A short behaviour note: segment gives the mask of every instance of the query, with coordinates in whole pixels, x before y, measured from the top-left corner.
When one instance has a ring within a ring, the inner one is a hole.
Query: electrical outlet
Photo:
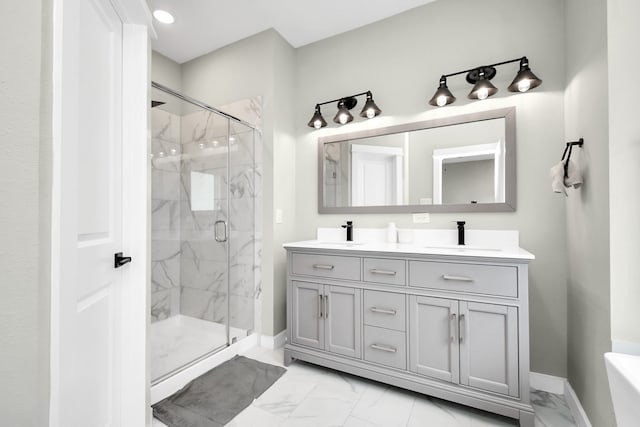
[[[276,209],[275,214],[275,222],[278,224],[282,224],[283,222],[283,210],[281,209]]]
[[[413,216],[413,223],[429,223],[430,221],[430,214],[428,213],[414,213]]]

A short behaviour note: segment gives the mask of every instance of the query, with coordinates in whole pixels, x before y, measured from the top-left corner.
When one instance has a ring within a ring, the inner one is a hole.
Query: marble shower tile
[[[159,290],[168,289],[180,286],[180,273],[181,267],[179,258],[174,259],[169,259],[161,261],[151,261],[151,278],[152,292],[159,291]]]
[[[193,258],[182,259],[180,281],[182,287],[187,287],[195,289],[206,290],[216,292],[226,292],[226,283],[228,279],[227,263],[223,261],[198,260]]]
[[[161,291],[152,292],[151,297],[151,321],[153,322],[164,319],[169,318],[171,314],[171,290],[163,290]]]
[[[250,297],[245,297],[233,295],[230,295],[230,326],[233,327],[245,330],[254,329],[254,298]]]
[[[180,200],[180,174],[176,172],[171,172],[163,170],[153,169],[152,172],[152,199],[171,200]]]
[[[231,199],[229,205],[230,212],[229,213],[229,225],[231,230],[240,231],[254,231],[254,200],[251,198],[244,198],[242,199]]]
[[[216,261],[226,260],[227,252],[227,247],[224,243],[216,242],[213,235],[211,235],[211,239],[193,239],[189,240],[183,239],[182,246],[182,255],[183,259],[192,259]]]
[[[152,138],[174,143],[180,143],[180,136],[181,118],[177,115],[168,112],[158,108],[151,109],[151,128]]]
[[[229,169],[229,193],[231,198],[252,198],[256,196],[256,169],[250,165],[240,165],[238,166],[231,166]]]
[[[225,323],[227,310],[227,297],[225,293],[217,293],[210,291],[183,287],[181,294],[181,305],[180,303],[181,314],[193,317],[200,319],[207,320],[219,323]]]
[[[163,170],[173,172],[180,172],[181,164],[181,145],[176,142],[170,142],[160,139],[153,138],[151,148],[152,159],[151,163],[153,169]]]
[[[180,225],[180,202],[175,200],[162,200],[154,199],[152,201],[151,214],[151,223],[152,231],[172,231],[177,233],[177,237],[179,237]]]

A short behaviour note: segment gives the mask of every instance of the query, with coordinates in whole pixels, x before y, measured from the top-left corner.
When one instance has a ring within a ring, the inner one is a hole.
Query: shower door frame
[[[224,242],[226,246],[226,262],[227,266],[226,293],[226,309],[227,313],[225,326],[226,340],[225,344],[218,346],[171,371],[157,378],[151,378],[151,386],[154,386],[193,366],[228,347],[232,344],[230,331],[231,317],[231,298],[230,285],[231,275],[229,231],[230,225],[230,190],[229,186],[230,170],[230,157],[231,153],[228,148],[226,156],[226,175],[227,183],[226,187],[225,228],[226,239]],[[241,124],[252,130],[253,148],[255,155],[255,138],[256,126],[207,104],[190,97],[174,90],[154,81],[151,81],[151,87],[191,104],[221,116],[227,119],[227,129],[226,133],[227,139],[231,136],[231,121]],[[182,160],[180,167],[182,170]],[[214,236],[216,231],[214,226]],[[184,142],[180,141],[181,146]]]

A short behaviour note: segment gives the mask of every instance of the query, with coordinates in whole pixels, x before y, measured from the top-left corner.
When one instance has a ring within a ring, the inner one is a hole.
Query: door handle
[[[132,261],[132,257],[125,257],[123,256],[123,252],[119,252],[114,254],[114,268],[118,268]]]
[[[459,342],[462,343],[463,343],[465,332],[465,326],[466,328],[465,321],[465,315],[463,314],[462,313],[459,317],[459,324],[460,322],[459,329]]]
[[[327,295],[325,295],[325,318],[328,319],[329,315],[329,296]]]
[[[318,308],[319,314],[319,318],[322,319],[323,317],[323,295],[321,294],[319,294]]]
[[[214,233],[215,241],[218,242],[226,242],[228,237],[227,236],[227,222],[223,220],[219,220],[214,222]],[[223,228],[224,234],[222,238],[219,237],[219,225],[223,225]]]
[[[456,315],[454,312],[451,316],[451,323],[453,324],[450,324],[450,337],[452,344],[455,340],[455,335],[457,323],[456,320]]]

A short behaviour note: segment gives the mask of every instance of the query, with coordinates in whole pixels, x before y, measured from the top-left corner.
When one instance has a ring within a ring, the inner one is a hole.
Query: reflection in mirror
[[[321,138],[319,145],[319,213],[404,212],[508,211],[515,209],[515,108],[505,109],[397,126]]]

